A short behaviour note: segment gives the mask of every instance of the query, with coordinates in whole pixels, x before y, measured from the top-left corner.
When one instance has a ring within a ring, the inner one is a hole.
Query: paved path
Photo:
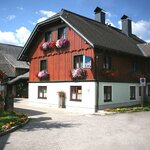
[[[71,113],[66,111],[53,109],[46,107],[37,107],[29,106],[27,102],[23,101],[17,101],[15,104],[16,110],[27,113],[32,119],[26,126],[10,134],[0,137],[0,150],[62,150],[122,150],[150,150],[150,112],[131,113],[112,115],[106,116],[92,115],[88,115],[75,113]]]

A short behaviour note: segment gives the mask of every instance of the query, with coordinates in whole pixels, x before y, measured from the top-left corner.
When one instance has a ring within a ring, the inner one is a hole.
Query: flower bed
[[[135,112],[146,111],[150,111],[150,104],[149,106],[139,107],[141,106],[129,107],[115,108],[110,109],[110,108],[105,109],[104,111],[109,112],[121,113],[128,112]]]
[[[8,112],[4,111],[0,113],[0,134],[9,130],[14,127],[21,125],[28,120],[28,116],[22,113],[12,112]]]

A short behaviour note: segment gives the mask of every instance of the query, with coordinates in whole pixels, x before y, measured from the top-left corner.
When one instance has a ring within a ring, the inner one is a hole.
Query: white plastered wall
[[[66,109],[68,110],[80,112],[84,111],[85,112],[94,112],[95,110],[95,89],[95,82],[60,82],[58,83],[29,83],[29,102],[33,104],[45,104],[46,106],[57,107],[58,107],[59,100],[58,91],[64,91],[66,94]],[[80,102],[74,101],[70,101],[70,86],[82,86],[82,101]],[[47,86],[47,99],[38,99],[38,86]]]

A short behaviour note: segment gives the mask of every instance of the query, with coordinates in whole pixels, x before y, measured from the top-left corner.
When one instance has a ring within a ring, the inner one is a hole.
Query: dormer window
[[[45,35],[45,42],[51,42],[52,40],[52,32],[46,32]]]
[[[65,38],[64,39],[66,38],[66,27],[61,27],[63,28],[59,28],[58,31],[58,35],[57,39]]]

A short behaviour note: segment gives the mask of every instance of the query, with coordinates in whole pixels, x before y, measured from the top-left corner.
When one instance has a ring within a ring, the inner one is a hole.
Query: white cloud
[[[56,13],[52,11],[41,10],[38,12],[42,15],[47,17],[47,18],[52,16],[56,14]]]
[[[104,12],[106,13],[106,16],[110,17],[108,18],[112,17],[112,14],[109,12]]]
[[[10,15],[5,18],[9,21],[16,19],[15,18],[17,17],[14,15]]]
[[[106,24],[110,25],[114,27],[115,27],[115,26],[111,20],[110,19],[106,19]]]
[[[47,19],[47,17],[41,17],[43,18],[39,18],[37,21],[37,23],[41,22]],[[34,25],[36,24],[35,22]]]
[[[41,16],[43,16],[37,20],[36,23],[33,23],[34,26],[35,24],[45,20],[50,17],[56,14],[55,12],[51,11],[44,10],[40,10],[37,12],[35,13],[38,14]]]
[[[11,44],[16,45],[23,46],[27,40],[31,32],[26,28],[25,27],[21,27],[14,32],[4,32],[0,31],[0,42],[3,43]]]
[[[20,45],[24,45],[28,38],[31,32],[26,28],[24,27],[20,27],[20,28],[16,30],[15,36],[19,44]]]
[[[145,40],[149,42],[150,42],[150,21],[140,20],[136,22],[134,22],[132,20],[132,33]],[[122,24],[121,21],[118,21],[119,28],[121,29],[122,28]]]
[[[145,38],[150,37],[150,21],[147,21],[141,20],[137,22],[132,22],[132,29],[133,33],[142,38]]]

